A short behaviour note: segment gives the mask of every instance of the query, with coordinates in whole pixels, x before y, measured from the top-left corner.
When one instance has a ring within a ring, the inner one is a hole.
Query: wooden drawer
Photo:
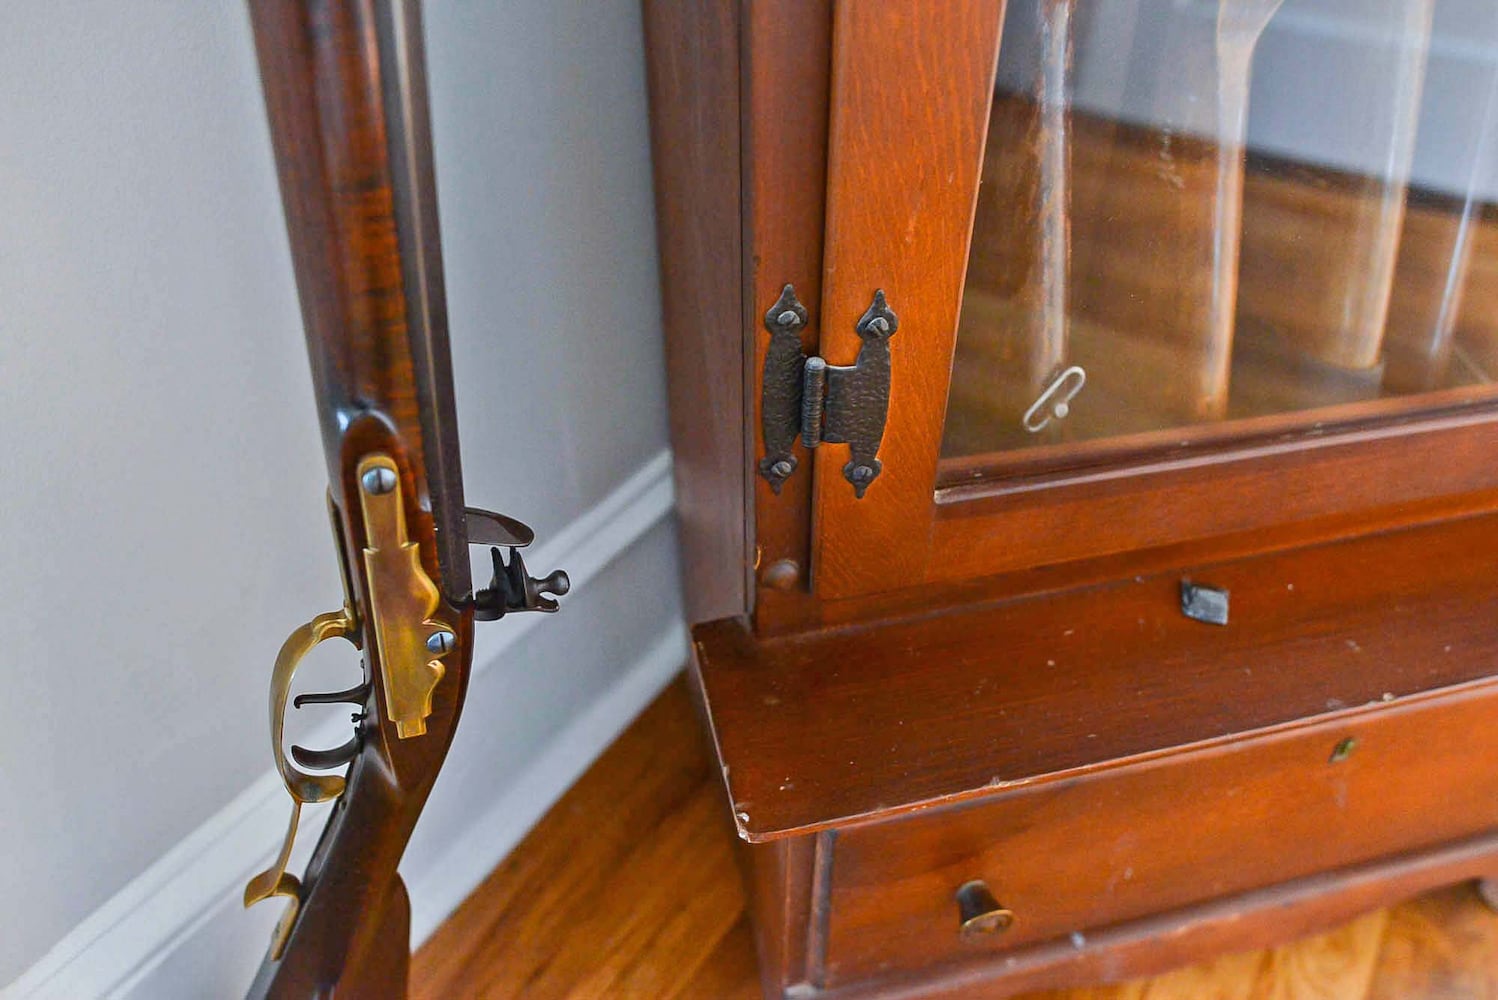
[[[1058,938],[1083,946],[1089,930],[1496,828],[1498,824],[1498,682],[1487,681],[1279,729],[1246,739],[998,793],[991,798],[838,831],[833,851],[824,971],[828,987],[943,962],[962,961]],[[982,879],[1016,918],[1008,930],[972,941],[959,938],[955,890],[970,879]]]

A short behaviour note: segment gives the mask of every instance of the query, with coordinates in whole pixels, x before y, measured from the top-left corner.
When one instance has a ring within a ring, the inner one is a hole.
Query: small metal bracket
[[[777,495],[784,481],[796,470],[798,462],[792,451],[795,439],[802,426],[802,375],[806,359],[799,336],[808,319],[808,312],[796,297],[793,286],[787,283],[778,299],[765,314],[764,323],[771,336],[763,367],[761,403],[761,423],[766,455],[759,462],[759,471]]]
[[[529,576],[518,546],[510,548],[508,561],[498,546],[491,548],[493,574],[488,587],[477,590],[474,594],[475,619],[480,620],[496,620],[511,612],[530,611],[553,613],[560,609],[554,597],[566,596],[570,589],[570,580],[565,571],[556,570],[543,579]]]
[[[758,470],[776,493],[798,465],[793,448],[798,433],[807,449],[826,443],[849,444],[851,456],[841,471],[860,499],[883,469],[877,457],[886,423],[891,374],[889,339],[898,329],[899,322],[881,290],[875,291],[872,303],[854,326],[862,345],[852,366],[834,366],[817,356],[806,356],[798,334],[807,322],[807,311],[789,283],[765,315],[765,325],[772,336],[763,367],[761,419],[766,455],[759,461]]]
[[[481,621],[497,620],[512,612],[525,611],[556,612],[560,607],[554,597],[564,596],[570,590],[570,581],[565,571],[557,570],[542,579],[529,576],[519,549],[529,546],[534,539],[534,531],[523,522],[499,513],[468,507],[465,511],[469,544],[491,546],[493,574],[487,587],[475,589],[473,594],[474,618]],[[507,559],[503,549],[510,550]]]
[[[1183,580],[1180,585],[1180,597],[1182,613],[1189,618],[1208,624],[1227,625],[1229,616],[1229,592],[1223,589],[1200,585]]]

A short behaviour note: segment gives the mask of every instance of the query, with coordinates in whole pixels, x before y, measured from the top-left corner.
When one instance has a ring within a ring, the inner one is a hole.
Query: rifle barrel
[[[407,319],[407,335],[413,362],[419,414],[427,446],[428,484],[442,576],[449,601],[460,604],[471,595],[471,572],[465,526],[461,463],[451,361],[420,5],[419,0],[392,0],[375,6],[386,119],[386,134],[398,240],[401,248]]]

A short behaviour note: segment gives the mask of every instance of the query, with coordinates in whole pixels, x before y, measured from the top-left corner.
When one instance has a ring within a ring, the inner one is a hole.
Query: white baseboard
[[[85,919],[20,977],[0,991],[0,1000],[83,1000],[131,995],[194,940],[215,917],[238,911],[243,884],[272,858],[284,834],[290,804],[274,770],[268,771]],[[512,848],[598,754],[655,695],[685,662],[688,644],[682,624],[674,621],[611,688],[598,692],[586,709],[539,750],[533,761],[468,830],[455,831],[443,859],[406,875],[413,902],[413,945],[422,941]],[[527,561],[536,566],[566,566],[575,591],[584,587],[605,567],[669,515],[673,506],[670,455],[663,450],[600,502],[548,540]],[[476,644],[473,675],[484,672],[545,616],[523,614],[482,632]],[[303,856],[316,835],[318,816],[309,818],[299,839]],[[470,710],[462,724],[485,726]],[[329,729],[327,745],[340,741],[343,733]]]

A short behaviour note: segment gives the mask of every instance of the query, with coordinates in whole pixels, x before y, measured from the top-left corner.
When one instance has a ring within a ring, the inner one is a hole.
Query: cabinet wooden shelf
[[[1178,609],[1179,572],[1161,573],[1052,595],[984,604],[867,625],[759,640],[742,620],[720,620],[697,629],[699,671],[740,833],[755,842],[1017,787],[1314,720],[1319,724],[1356,719],[1368,712],[1487,680],[1498,657],[1498,632],[1484,627],[1498,604],[1498,518],[1482,517],[1193,569],[1189,574],[1236,595],[1227,629],[1188,619]]]
[[[1498,707],[1498,392],[1493,303],[1498,296],[1498,19],[1401,0],[1356,6],[1241,0],[1196,4],[1054,0],[759,0],[685,4],[645,2],[672,422],[697,686],[747,863],[766,996],[984,996],[1154,972],[1225,949],[1261,946],[1441,883],[1498,874],[1498,742],[1483,723]],[[853,366],[876,291],[894,312],[887,395],[857,400],[865,430],[884,414],[873,481],[853,490],[847,443],[793,444],[785,475],[764,476],[766,356],[787,284],[806,313],[792,328],[806,354]],[[1204,586],[1227,603],[1225,626],[1184,613],[1182,585]],[[1448,35],[1492,53],[1479,70],[1440,62]]]

